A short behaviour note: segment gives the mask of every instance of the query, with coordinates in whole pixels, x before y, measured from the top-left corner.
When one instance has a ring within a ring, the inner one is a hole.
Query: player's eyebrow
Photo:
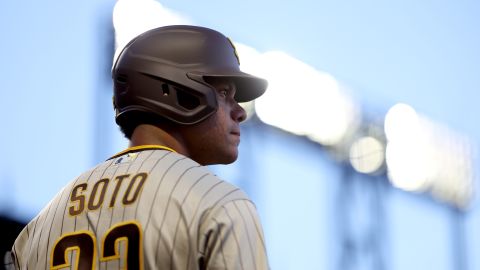
[[[236,92],[236,86],[234,82],[230,81],[226,81],[222,82],[212,83],[212,85],[216,90],[219,94],[222,91],[227,91],[228,95],[230,95],[234,96]]]

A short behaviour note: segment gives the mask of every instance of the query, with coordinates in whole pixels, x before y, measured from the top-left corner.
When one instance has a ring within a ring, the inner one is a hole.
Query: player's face
[[[235,101],[234,97],[236,90],[235,84],[229,80],[225,79],[216,79],[209,82],[216,90],[218,109],[213,115],[196,125],[185,127],[184,137],[191,158],[203,165],[216,164],[228,164],[233,162],[237,159],[238,153],[238,146],[240,142],[240,128],[239,123],[246,119],[246,111]]]

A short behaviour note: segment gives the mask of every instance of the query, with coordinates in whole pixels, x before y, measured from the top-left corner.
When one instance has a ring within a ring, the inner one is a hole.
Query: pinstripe
[[[85,213],[85,217],[87,220],[87,230],[93,230],[94,235],[98,234],[97,233],[96,229],[93,224],[92,217],[91,218],[88,212]],[[90,227],[91,225],[91,229]]]
[[[97,236],[97,228],[98,222],[100,219],[100,214],[97,220],[97,225],[94,226],[93,223],[92,219],[90,216],[88,211],[86,212],[85,213],[85,217],[87,220],[87,229],[90,230],[90,225],[92,229],[95,236],[96,234]],[[104,177],[105,173],[110,167],[114,161],[112,160],[108,165],[104,164],[104,169],[98,180],[102,179]],[[94,172],[97,172],[100,167],[96,167],[92,172],[85,182],[87,183],[90,182],[92,176]],[[100,207],[100,213],[102,209]],[[94,264],[96,263],[95,261]]]
[[[65,218],[69,216],[67,215],[66,214],[66,210],[68,206],[68,198],[67,201],[65,204],[64,210],[64,214],[62,220],[62,224],[60,234],[61,235],[63,234],[63,230],[64,222]],[[77,178],[74,182],[72,186],[75,186],[76,184],[80,179],[82,175],[78,177]],[[88,178],[86,179],[90,178],[95,170],[91,170],[91,172]],[[73,254],[71,252],[70,255],[70,261],[72,261]],[[70,193],[71,191],[72,190],[67,190],[67,193]],[[76,224],[76,216],[75,218],[75,226]]]
[[[47,269],[48,259],[48,250],[50,246],[50,240],[51,232],[53,227],[53,223],[50,227],[47,239],[47,249],[45,251],[45,269]],[[55,220],[56,213],[60,204],[60,203],[56,203],[56,207],[53,216],[52,221]],[[60,197],[59,202],[61,202],[63,195],[67,192],[62,192],[61,196]]]
[[[238,188],[234,188],[234,189],[229,192],[228,192],[214,203],[211,208],[213,209],[214,208],[224,199],[230,195],[238,191],[240,191],[240,189]],[[205,194],[204,197],[207,197],[208,194]],[[221,183],[226,183],[222,181]]]
[[[87,230],[90,230],[90,224],[92,224],[92,229],[94,230],[94,234],[96,234],[96,227],[93,227],[93,223],[90,217],[88,212],[86,212],[85,215],[87,219]],[[106,172],[110,166],[105,166],[105,167],[102,173],[98,179],[103,179],[104,176]],[[87,183],[91,182],[91,178],[87,178],[86,183]],[[99,218],[100,220],[101,211],[101,207],[100,210]],[[97,167],[96,169],[93,171],[96,171]]]
[[[63,234],[63,220],[64,222],[65,218],[69,216],[69,215],[66,214],[68,205],[68,198],[67,201],[65,203],[65,208],[63,209],[63,213],[62,228],[60,232],[60,234]],[[76,186],[79,179],[80,180],[82,177],[82,175],[78,177],[73,184],[72,187]],[[96,170],[92,170],[88,176],[87,179],[91,177],[95,171]],[[73,190],[69,190],[69,193],[73,192],[71,191]],[[77,220],[76,216],[75,218],[75,222]]]
[[[73,231],[76,231],[77,221],[77,217],[79,216],[75,216],[74,221],[74,227]]]
[[[210,209],[214,209],[221,201],[233,193],[240,190],[239,188],[234,188],[234,189],[229,192],[228,192],[218,199],[210,208]],[[211,187],[202,197],[201,201],[208,196],[206,195],[209,194],[214,188],[220,184],[225,183],[222,181],[220,181]],[[189,249],[187,254],[188,254],[187,258],[190,257],[190,249]],[[203,226],[203,222],[205,222],[205,220],[203,220],[199,226],[199,227]],[[195,217],[198,210],[198,206],[196,210],[194,215]],[[189,226],[189,230],[193,223],[193,219],[190,225]],[[218,223],[213,217],[212,220],[218,224]],[[219,241],[222,243],[223,243],[223,241]],[[201,203],[197,204],[200,205],[200,204]]]
[[[112,227],[114,209],[113,209],[109,212],[111,213],[110,218],[110,222],[108,228]],[[134,162],[129,162],[126,170],[125,173],[130,173],[130,169]],[[104,269],[108,269],[108,265],[106,261],[102,262],[99,262],[99,265],[102,265],[106,268]],[[150,155],[142,161],[142,165],[153,153],[155,151],[150,151]],[[119,168],[121,168],[121,164],[116,167],[114,174],[112,175],[115,176]],[[116,159],[117,158],[121,156],[121,155],[120,156],[112,158],[112,164]],[[125,208],[123,210],[122,219],[123,221],[123,217],[125,209]],[[118,267],[116,268],[120,268],[120,262],[118,262]],[[139,158],[141,154],[138,154],[140,155],[136,158]],[[98,227],[98,222],[97,224],[97,229]],[[97,220],[100,220],[100,216],[99,219]],[[108,166],[111,167],[111,165]]]
[[[216,187],[220,184],[224,183],[222,182],[224,181],[218,181],[209,188],[202,196],[198,203],[194,213],[192,216],[193,217],[196,217],[202,201],[203,201],[203,199],[207,197],[206,194],[207,194]],[[192,218],[192,219],[188,225],[187,231],[191,231],[191,227],[194,221],[194,219]],[[191,257],[190,256],[191,250],[190,246],[187,252],[187,258]],[[189,265],[189,260],[187,263],[187,270]],[[228,195],[226,195],[219,200],[220,201],[225,197]],[[218,204],[218,201],[217,202]]]
[[[219,241],[220,245],[220,252],[222,255],[224,265],[224,269],[228,269],[228,267],[225,256],[224,252],[224,248],[223,245],[224,241]],[[215,223],[217,228],[220,228],[220,223],[214,219],[212,219]],[[224,235],[223,237],[222,234],[223,230],[219,230],[220,235],[220,239],[224,239]]]
[[[214,188],[223,183],[223,181],[218,181],[209,188],[202,196],[197,205],[197,207],[193,215],[192,215],[193,217],[197,216],[198,211],[200,208],[201,202],[202,204],[203,199],[207,197],[206,194],[210,193]],[[188,224],[188,229],[190,230],[192,225],[193,225],[194,220],[193,218],[190,222],[189,226]],[[226,194],[225,196],[219,199],[219,201],[223,199],[223,198],[227,196]],[[217,202],[218,204],[218,201]]]
[[[154,150],[150,151],[149,150],[149,155],[143,159],[141,163],[136,172],[137,173],[139,172],[146,161],[150,159],[151,156],[155,153],[157,149]],[[128,167],[126,171],[129,174],[134,174],[132,173],[134,172],[130,171],[131,165],[135,164],[135,162],[131,162]],[[124,207],[123,209],[122,216],[121,220],[125,220],[125,214],[126,208]],[[120,246],[119,249],[120,255],[122,252],[122,246]],[[141,155],[145,155],[143,151],[137,158],[140,158]],[[121,264],[120,266],[121,262],[119,260],[118,263],[118,268],[120,268]],[[168,155],[168,154],[172,152],[167,152],[164,156]],[[108,269],[108,265],[106,265],[106,269]],[[110,220],[110,224],[112,221],[113,220]],[[138,202],[137,205],[138,207]],[[113,215],[113,210],[112,213]]]
[[[34,237],[35,237],[36,226],[39,218],[38,219],[38,215],[37,218],[35,220],[32,236],[32,238],[28,238],[27,243],[29,242],[30,244],[26,246],[30,246],[30,249],[28,254],[31,254],[32,250],[33,244],[32,242]],[[28,257],[27,260],[27,270],[28,270],[29,262],[30,262],[29,258],[31,257]]]
[[[36,264],[38,264],[38,260],[40,247],[41,239],[44,234],[43,231],[45,228],[45,226],[44,225],[48,218],[49,212],[50,214],[51,206],[52,206],[50,203],[47,209],[47,212],[44,218],[43,217],[43,222],[41,227],[40,228],[40,232],[38,241],[37,248]]]
[[[235,230],[235,226],[232,226],[232,230],[235,241],[240,259],[240,265],[242,269],[244,269],[242,251],[241,246],[240,246],[237,234]],[[222,206],[222,208],[225,212],[225,213],[229,220],[231,224],[235,224],[232,218],[229,213],[228,209],[224,206]]]
[[[92,172],[88,178],[86,179],[85,183],[89,184],[87,183],[90,181],[91,177],[95,171],[96,173],[98,169],[99,168],[102,166],[97,166],[96,168],[92,170]],[[76,231],[77,229],[77,223],[78,219],[79,215],[75,216],[75,225],[73,226],[73,230]],[[100,176],[100,180],[104,174],[106,170],[107,170],[109,166],[105,166],[101,175]],[[87,229],[90,229],[89,221],[88,216],[86,213],[85,215],[87,218]]]
[[[257,235],[258,235],[262,245],[264,251],[266,254],[266,246],[264,242],[263,235],[261,232],[261,230],[258,226],[259,224],[255,221],[257,220],[252,212],[252,211],[251,207],[247,207],[247,209],[249,213],[251,218],[254,222],[253,222],[255,226],[256,232],[257,230]],[[249,202],[251,201],[246,200]]]
[[[95,226],[95,234],[97,234],[99,222],[101,218],[101,215],[103,208],[104,207],[100,208],[100,212],[99,217]],[[121,166],[116,166],[115,170],[112,175],[112,180],[116,174],[118,170]],[[113,208],[111,212],[110,210],[111,215],[110,216],[110,223],[109,227],[111,227],[112,222],[113,218]],[[104,262],[98,261],[99,266],[101,266],[102,262],[105,266],[106,262]],[[111,163],[108,167],[109,168],[111,168],[112,164],[113,162],[114,164],[114,158]],[[129,165],[130,168],[131,164],[131,162]],[[99,260],[98,257],[97,259]],[[108,266],[107,267],[108,269]]]
[[[250,231],[249,226],[248,226],[242,211],[239,208],[236,201],[231,202],[233,203],[241,218],[244,225],[245,230],[247,235],[247,238],[250,249],[249,249],[251,257],[252,257],[252,262],[256,261],[255,260],[255,257],[253,253],[254,248],[251,242]]]
[[[144,164],[156,151],[150,151],[150,155],[149,153],[148,157],[145,157],[140,165],[137,170],[136,173],[138,173]],[[131,174],[130,169],[131,165],[135,163],[133,161],[129,166],[127,170],[127,172]],[[123,208],[122,220],[124,220],[124,216],[125,214],[126,208]],[[168,152],[163,156],[165,156],[172,152]],[[158,165],[158,161],[159,161],[158,159],[157,163]],[[136,212],[135,215],[136,217]],[[138,207],[138,204],[137,205]]]
[[[110,218],[110,222],[108,227],[109,229],[112,225],[113,219],[113,214],[115,209],[113,209],[109,212],[111,213]],[[106,268],[104,269],[108,269],[108,266],[106,261],[102,262],[99,263],[100,267],[102,265]],[[127,172],[128,172],[130,168],[133,163],[134,162],[129,163],[126,171]],[[117,166],[115,173],[116,173],[121,166],[119,166],[121,165]],[[120,268],[120,266],[117,267]]]
[[[224,199],[230,195],[240,190],[239,188],[234,188],[234,189],[229,192],[228,192],[218,199],[210,208],[213,209]],[[211,192],[211,191],[213,188],[209,190],[209,192],[205,193],[205,194],[202,198],[203,201],[203,198],[207,197],[208,193]],[[217,184],[221,184],[225,182],[221,181]],[[217,186],[216,184],[215,186]]]
[[[234,227],[231,227],[232,231],[236,245],[237,249],[240,259],[240,265],[242,269],[244,269],[241,248],[239,244],[238,238],[235,231]],[[222,207],[222,208],[225,212],[226,216],[229,220],[231,224],[235,224],[234,223],[230,215],[229,214],[227,209],[223,206]],[[220,222],[214,218],[212,218],[218,225]],[[224,241],[219,241],[222,242]]]
[[[86,180],[87,184],[94,172],[96,172],[99,167],[96,167],[96,168],[92,170],[92,172],[88,178]],[[74,223],[74,230],[72,231],[76,231],[78,216],[75,216]],[[73,260],[73,252],[70,252],[70,262],[74,261]],[[103,175],[108,168],[110,166],[105,166],[105,168],[101,175]],[[87,220],[88,222],[88,217],[86,213],[85,215],[87,216]],[[88,227],[88,223],[87,221],[87,225]],[[68,204],[69,203],[65,204],[68,205]]]
[[[88,178],[86,178],[86,182],[88,182],[91,177],[97,170],[100,166],[95,167],[97,168],[92,169],[90,174]],[[75,216],[74,221],[74,227],[73,231],[76,231],[77,223],[78,216]],[[74,261],[73,260],[73,252],[70,252],[70,262]],[[105,171],[109,166],[105,166],[105,169],[103,173],[102,172],[102,176]],[[68,203],[65,203],[66,207],[68,206]]]
[[[110,222],[109,227],[113,226],[112,225],[113,217],[113,212],[114,212],[112,208]],[[125,173],[129,172],[130,168],[133,163],[134,162],[130,162],[128,165],[127,169],[126,169]],[[119,166],[121,165],[117,166],[117,168],[115,172],[119,171],[117,170],[122,166]]]
[[[177,186],[182,179],[185,174],[190,170],[194,168],[196,168],[199,166],[193,166],[186,169],[185,169],[183,173],[178,178],[169,194],[166,207],[163,213],[163,215],[159,230],[159,232],[161,232],[164,224],[165,224],[166,216],[168,212],[170,204],[172,198],[172,194],[173,194]],[[156,253],[157,255],[159,246],[163,239],[162,238],[160,233],[159,238],[156,247],[155,255]],[[174,260],[170,260],[171,265],[173,263],[172,261]],[[159,256],[157,256],[156,259],[157,261]],[[173,245],[172,248],[173,250]]]
[[[176,160],[164,171],[164,172],[157,186],[153,200],[152,207],[151,205],[145,228],[144,230],[147,231],[148,227],[150,223],[151,218],[153,209],[153,207],[155,204],[156,199],[161,185],[166,175],[174,165],[180,161],[186,159],[184,158],[180,158]],[[157,164],[158,166],[158,163]]]
[[[203,179],[207,176],[209,175],[209,173],[205,173],[205,174],[201,176],[191,185],[184,198],[181,204],[181,206],[182,208],[187,199],[188,198],[189,198],[190,193],[197,184]],[[178,229],[181,219],[182,218],[179,218],[176,226],[172,247],[175,247],[177,236]],[[172,258],[172,262],[173,260],[174,253],[173,252],[174,248],[172,248],[171,250],[170,257]],[[189,269],[189,266],[190,260],[187,260],[187,265],[186,269]],[[188,255],[191,248],[189,243],[188,247],[188,251],[187,253]],[[189,234],[190,232],[187,225],[186,231]],[[174,265],[171,265],[171,270],[173,266]],[[190,238],[190,234],[189,236],[188,234],[189,238]],[[185,216],[184,219],[186,220]],[[186,257],[189,258],[189,256]],[[198,210],[198,205],[197,208]]]
[[[187,217],[186,219],[185,214],[182,210],[180,214],[180,216],[177,221],[177,223],[175,227],[175,231],[172,245],[172,249],[170,251],[170,257],[172,258],[171,262],[171,266],[170,269],[173,269],[173,258],[174,254],[173,251],[175,247],[176,243],[177,235],[179,226],[182,219],[182,216],[185,221],[185,225],[187,222]],[[190,186],[181,203],[180,208],[182,208],[185,202],[193,188],[195,186],[203,179],[208,175],[209,175],[209,173],[205,173],[205,174],[197,178],[194,183]],[[188,239],[192,238],[191,237],[190,232],[186,226],[186,230],[188,235]],[[185,269],[188,269],[190,260],[187,260],[187,268]],[[191,244],[189,241],[188,246],[188,250],[190,250],[191,249],[190,244]]]
[[[18,266],[20,269],[20,262],[18,260],[16,249],[15,250],[15,245],[13,246],[14,252],[15,257],[18,262]],[[27,224],[26,228],[27,234],[27,239],[30,239],[30,235],[29,228],[30,224]],[[28,270],[28,266],[27,264],[27,268]],[[28,240],[27,241],[28,243]]]
[[[97,220],[96,224],[94,228],[95,228],[95,234],[97,234],[98,226],[99,222],[101,218],[102,210],[103,212],[103,207],[101,207],[99,211],[100,211],[99,216]],[[113,179],[117,172],[119,167],[121,166],[117,166],[114,171],[111,178]],[[110,168],[111,168],[111,164],[110,166],[107,167]],[[113,161],[112,162],[113,164]],[[113,211],[112,212],[113,214]],[[93,225],[92,226],[93,228]]]
[[[163,154],[164,155],[158,158],[157,159],[155,163],[152,167],[151,169],[150,167],[149,174],[150,174],[160,161],[161,161],[168,155],[172,153],[173,152],[167,151],[167,152]],[[141,203],[137,203],[134,215],[136,218],[138,215],[138,208],[140,204]],[[151,157],[149,155],[149,157],[145,159],[145,161],[149,158]],[[152,153],[154,152],[153,150]]]
[[[63,233],[63,229],[64,223],[65,218],[69,216],[67,215],[66,214],[66,210],[68,206],[68,198],[67,201],[64,206],[65,206],[64,208],[64,212],[61,225],[60,235],[64,234]],[[79,177],[77,177],[72,186],[75,186],[78,181],[81,177],[80,175]],[[93,173],[93,170],[92,170],[90,176],[89,174],[89,178]],[[69,193],[72,191],[66,190],[67,193]]]
[[[75,216],[74,221],[74,227],[73,231],[77,231],[76,230],[77,216]],[[73,260],[73,252],[70,252],[70,262],[74,261]],[[68,205],[68,203],[65,204]]]

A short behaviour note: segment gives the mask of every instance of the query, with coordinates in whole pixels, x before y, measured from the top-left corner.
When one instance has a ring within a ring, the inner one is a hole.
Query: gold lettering
[[[104,198],[106,190],[108,186],[109,180],[108,178],[104,178],[95,183],[92,191],[90,195],[90,198],[88,204],[88,209],[91,210],[95,210],[99,208],[103,203]],[[97,192],[98,188],[101,184],[102,185],[100,193],[100,196],[97,203],[95,203],[95,200],[97,196]]]
[[[137,199],[141,191],[145,181],[147,177],[147,173],[137,173],[132,179],[124,195],[122,203],[126,205],[134,203]],[[130,193],[133,187],[137,181],[138,178],[139,182],[134,192],[133,197],[129,199]]]
[[[69,213],[72,217],[73,216],[80,214],[84,210],[85,202],[85,195],[83,195],[83,193],[87,188],[87,183],[83,183],[74,187],[71,194],[70,201],[73,203],[77,202],[77,208],[74,206],[69,207]]]
[[[111,200],[109,206],[111,209],[115,204],[116,198],[121,185],[124,179],[130,176],[129,174],[124,174],[126,175],[120,175],[116,177],[116,184],[114,192],[113,192]]]
[[[72,188],[70,199],[69,215],[74,216],[81,214],[85,209],[85,205],[87,202],[87,211],[92,211],[101,208],[105,200],[105,197],[109,188],[110,178],[102,178],[93,184],[91,191],[87,191],[88,185],[87,183],[81,183]],[[135,175],[130,180],[127,188],[123,194],[119,194],[123,182],[130,177],[130,174],[126,174],[120,175],[115,178],[116,183],[109,202],[109,208],[113,208],[115,205],[117,197],[121,195],[123,205],[129,205],[135,203],[139,197],[148,176],[149,175],[143,172]]]

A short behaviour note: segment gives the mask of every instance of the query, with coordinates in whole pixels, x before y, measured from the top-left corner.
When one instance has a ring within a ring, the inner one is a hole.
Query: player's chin
[[[230,164],[236,161],[238,157],[238,150],[237,146],[233,146],[226,149],[219,160],[217,164]]]
[[[222,160],[219,164],[230,164],[236,161],[238,157],[238,151],[237,147],[230,149],[230,151],[229,151],[223,155]]]
[[[231,147],[233,148],[223,149],[223,151],[218,151],[215,153],[208,156],[210,157],[206,159],[199,163],[203,165],[207,165],[224,164],[222,165],[230,164],[236,161],[238,157],[238,151],[237,147]]]

